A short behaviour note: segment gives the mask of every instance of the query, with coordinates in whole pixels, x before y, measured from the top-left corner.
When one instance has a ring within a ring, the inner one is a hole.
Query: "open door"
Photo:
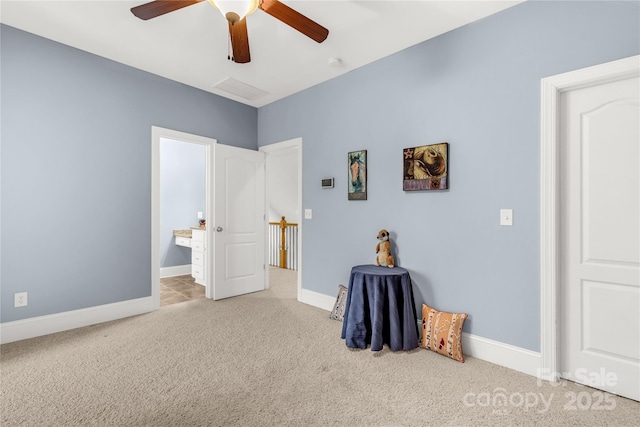
[[[213,284],[213,299],[217,300],[263,290],[265,289],[265,172],[265,153],[225,145],[215,144],[215,192],[214,222],[211,226],[214,241]]]

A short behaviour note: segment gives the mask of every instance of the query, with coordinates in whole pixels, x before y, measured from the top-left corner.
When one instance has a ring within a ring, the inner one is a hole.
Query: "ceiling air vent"
[[[230,77],[229,77],[214,85],[214,88],[251,101],[255,100],[268,94],[268,92],[262,90],[240,81]]]

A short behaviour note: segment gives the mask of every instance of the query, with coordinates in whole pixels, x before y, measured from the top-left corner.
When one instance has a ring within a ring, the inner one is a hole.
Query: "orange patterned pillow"
[[[424,304],[422,306],[422,332],[421,347],[427,349],[434,351],[458,361],[464,363],[464,358],[461,341],[463,325],[466,318],[467,314],[440,312]]]

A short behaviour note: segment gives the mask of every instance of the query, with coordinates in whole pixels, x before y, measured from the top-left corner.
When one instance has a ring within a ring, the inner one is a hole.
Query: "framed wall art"
[[[403,149],[403,171],[404,175],[403,180],[403,191],[410,191],[439,190],[444,190],[448,189],[448,143],[435,144]]]
[[[348,155],[348,200],[367,200],[367,151],[364,150],[349,152]]]

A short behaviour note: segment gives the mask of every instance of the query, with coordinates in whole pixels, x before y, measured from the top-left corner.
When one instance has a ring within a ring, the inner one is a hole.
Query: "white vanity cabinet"
[[[192,276],[197,284],[206,285],[205,276],[206,231],[202,229],[193,229],[191,241],[192,255],[191,265],[192,269]]]

